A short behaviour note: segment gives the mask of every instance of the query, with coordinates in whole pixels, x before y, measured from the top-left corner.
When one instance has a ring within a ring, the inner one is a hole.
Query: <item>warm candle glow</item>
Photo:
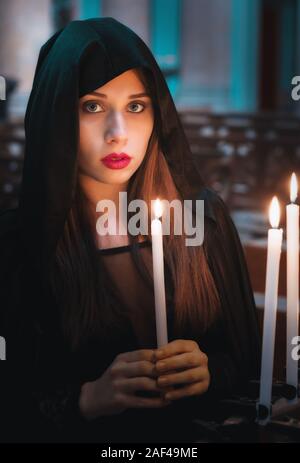
[[[290,188],[290,199],[292,203],[296,201],[298,190],[297,182],[297,178],[294,172],[291,177]]]
[[[154,210],[155,218],[159,219],[162,215],[162,204],[160,200],[159,199],[155,199],[157,200],[154,203]]]
[[[271,204],[269,210],[269,219],[270,223],[273,228],[278,228],[280,220],[280,209],[279,202],[276,196],[274,196],[271,202]]]

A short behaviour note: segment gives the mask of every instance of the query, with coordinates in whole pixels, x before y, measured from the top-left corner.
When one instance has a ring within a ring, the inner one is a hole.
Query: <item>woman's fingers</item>
[[[154,350],[152,349],[142,349],[138,350],[129,352],[121,353],[117,355],[116,360],[127,362],[133,362],[145,360],[151,362],[155,363],[155,357]]]
[[[185,369],[191,368],[203,365],[207,365],[207,356],[199,350],[193,352],[185,353],[177,355],[161,360],[156,363],[156,369],[159,374],[160,375],[167,371]]]
[[[206,377],[206,368],[202,367],[198,367],[190,369],[184,371],[171,374],[162,375],[158,377],[157,382],[159,386],[166,386],[178,384],[186,384],[198,382],[204,380]]]
[[[206,380],[204,380],[178,389],[174,389],[174,390],[167,393],[165,397],[170,400],[175,400],[180,398],[193,396],[200,395],[206,392],[210,383]]]
[[[143,349],[135,351],[122,353],[117,356],[111,368],[111,374],[113,378],[120,377],[127,377],[148,376],[153,378],[157,378],[157,372],[155,368],[154,357],[154,350],[148,349]]]
[[[114,381],[114,386],[118,389],[122,391],[127,393],[131,393],[139,390],[142,391],[153,391],[160,392],[160,389],[157,384],[156,380],[146,377],[138,377],[134,378],[121,378]]]
[[[140,360],[142,361],[130,362],[120,361],[115,363],[111,368],[112,377],[126,377],[131,378],[129,377],[147,376],[153,378],[157,378],[158,374],[154,363],[150,362],[146,360]]]
[[[192,352],[196,350],[200,351],[198,344],[194,341],[192,340],[188,340],[179,339],[172,341],[156,350],[154,354],[155,356],[156,361],[160,360],[164,358],[187,352]]]

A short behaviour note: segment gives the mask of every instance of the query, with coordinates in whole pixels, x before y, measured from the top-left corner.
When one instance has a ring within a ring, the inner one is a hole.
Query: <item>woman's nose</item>
[[[114,143],[112,142],[118,143],[122,143],[126,142],[128,137],[127,132],[124,121],[123,120],[121,116],[115,115],[108,123],[108,125],[105,134],[105,141],[108,143]]]

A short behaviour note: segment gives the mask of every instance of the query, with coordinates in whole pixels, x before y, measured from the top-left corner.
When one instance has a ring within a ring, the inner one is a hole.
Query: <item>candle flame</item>
[[[297,178],[294,172],[291,177],[290,188],[290,199],[292,203],[296,201],[298,191]]]
[[[280,220],[280,209],[279,202],[276,196],[274,196],[271,202],[271,204],[269,210],[269,219],[270,223],[273,228],[278,228]]]
[[[162,215],[162,204],[160,200],[158,199],[156,199],[154,203],[154,212],[155,218],[160,218]]]

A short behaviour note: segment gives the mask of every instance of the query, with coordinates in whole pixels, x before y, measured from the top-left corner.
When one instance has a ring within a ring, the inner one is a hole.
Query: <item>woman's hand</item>
[[[208,359],[205,353],[202,352],[196,342],[191,340],[183,340],[179,339],[171,342],[155,351],[156,367],[158,374],[157,384],[162,388],[166,386],[171,387],[175,385],[180,385],[180,388],[170,390],[165,394],[165,398],[172,400],[189,396],[200,395],[206,392],[210,383],[210,376],[208,368]]]
[[[79,407],[82,415],[87,419],[92,419],[100,416],[118,414],[129,408],[154,408],[163,407],[171,403],[162,396],[161,390],[156,384],[157,373],[155,369],[154,356],[154,350],[146,349],[122,353],[117,356],[101,377],[94,381],[83,384],[79,401]],[[138,391],[151,391],[157,392],[157,397],[140,397],[134,394]]]

